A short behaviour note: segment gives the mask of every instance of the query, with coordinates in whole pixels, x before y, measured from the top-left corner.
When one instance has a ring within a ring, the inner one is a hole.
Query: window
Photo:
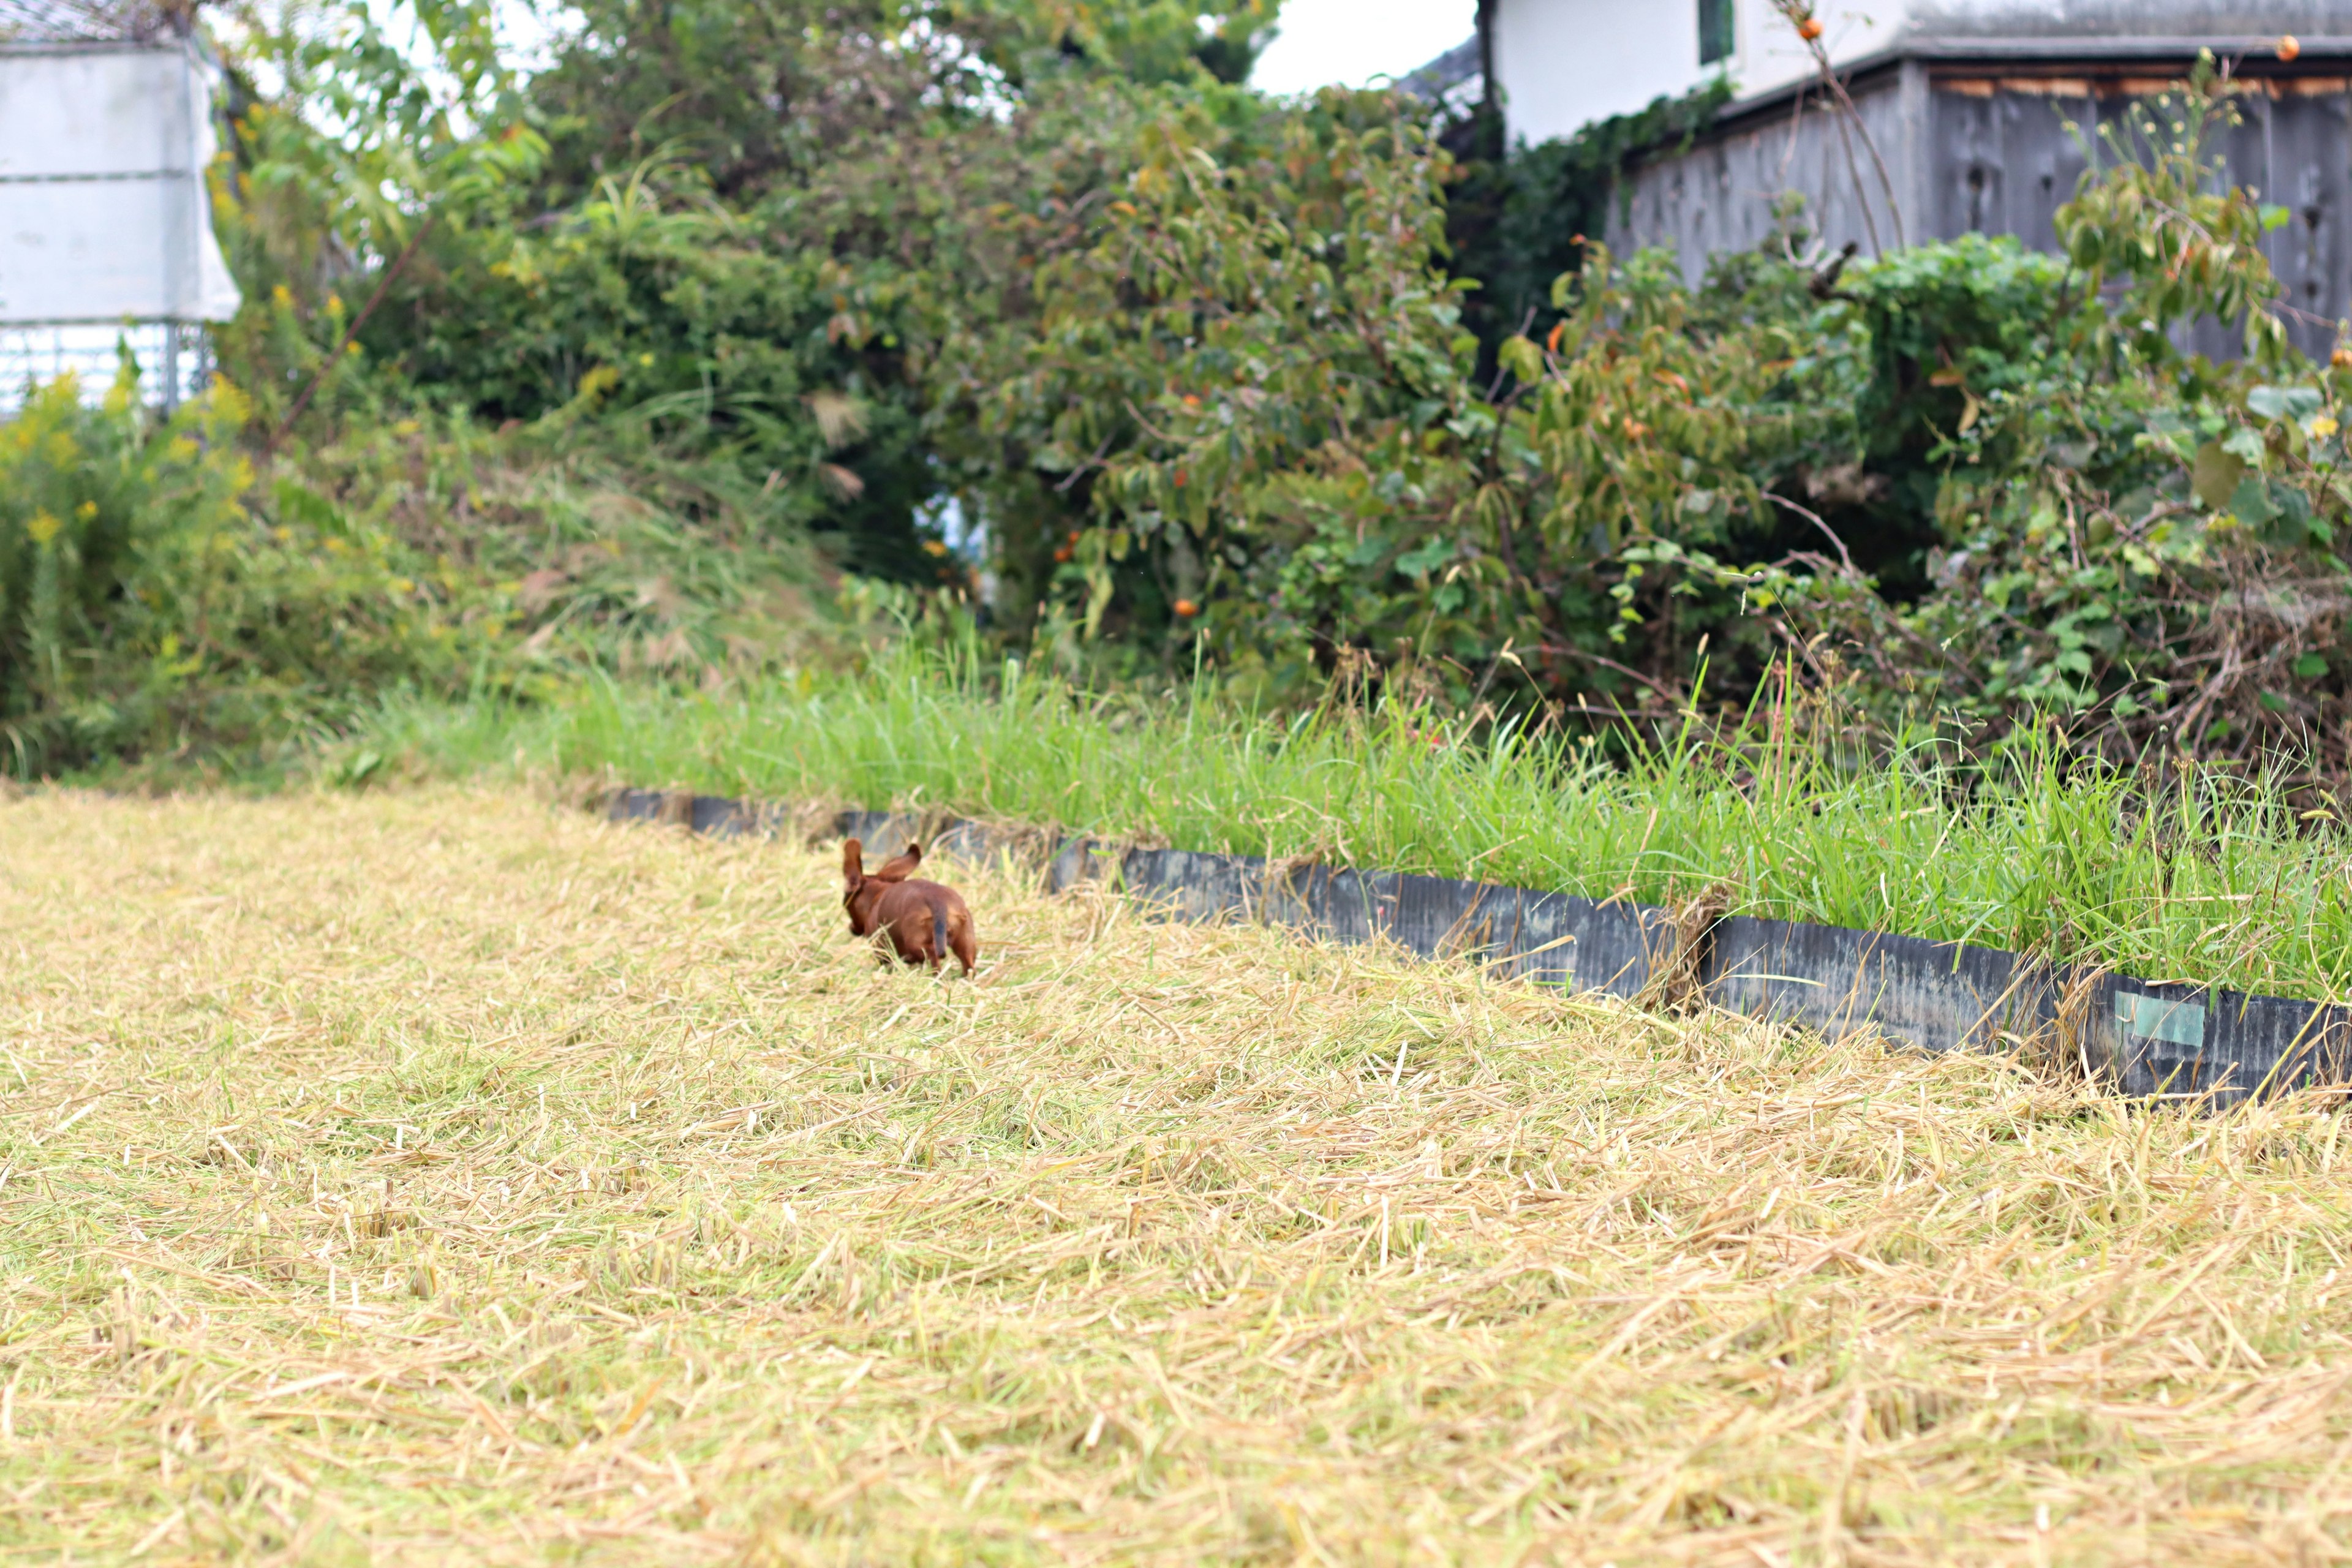
[[[1735,0],[1697,0],[1698,19],[1699,59],[1700,66],[1711,66],[1728,59],[1734,49]]]

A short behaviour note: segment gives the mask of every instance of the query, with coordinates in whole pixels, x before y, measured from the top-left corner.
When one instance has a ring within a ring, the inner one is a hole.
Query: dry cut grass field
[[[845,935],[827,852],[616,829],[536,800],[454,790],[364,798],[113,800],[47,792],[0,805],[0,1553],[52,1562],[1549,1563],[2324,1562],[2352,1553],[2352,1158],[2332,1111],[2305,1102],[2217,1121],[2139,1111],[1990,1059],[1927,1059],[1707,1016],[1669,1020],[1265,931],[1158,925],[1097,894],[1044,898],[1006,876],[967,879],[988,949],[978,984],[883,973]]]

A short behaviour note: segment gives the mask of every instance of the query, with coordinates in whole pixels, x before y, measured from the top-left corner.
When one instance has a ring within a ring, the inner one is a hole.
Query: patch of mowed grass
[[[1688,735],[1625,759],[1516,731],[1476,736],[1402,707],[1320,710],[1276,723],[1197,684],[1160,694],[1085,693],[1011,663],[997,670],[901,647],[861,676],[803,673],[757,679],[716,695],[600,681],[557,708],[391,706],[356,754],[420,758],[438,771],[589,773],[635,784],[874,807],[923,806],[1206,850],[1295,857],[1665,904],[1706,893],[1738,912],[1998,947],[2134,974],[2332,1001],[2352,991],[2352,848],[2341,832],[2263,780],[2216,768],[2177,773],[2150,797],[2135,778],[2063,764],[2054,745],[1964,766],[1918,748],[1868,764],[1812,742],[1733,746]]]
[[[843,930],[830,852],[614,827],[520,797],[444,787],[418,794],[142,801],[47,792],[0,805],[0,1548],[46,1560],[887,1563],[1121,1561],[2256,1562],[2347,1549],[2352,1295],[2341,1119],[2311,1099],[2204,1118],[2138,1109],[1985,1057],[1927,1058],[1707,1015],[1672,1019],[1266,930],[1158,924],[1093,891],[1042,897],[1025,878],[960,872],[984,939],[976,983],[882,970]]]

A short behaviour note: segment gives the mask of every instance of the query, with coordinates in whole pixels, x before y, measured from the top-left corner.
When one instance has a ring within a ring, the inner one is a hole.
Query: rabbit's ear
[[[919,866],[922,851],[919,844],[910,842],[905,852],[878,868],[874,877],[877,881],[900,881],[913,874]]]
[[[853,837],[845,841],[843,857],[843,870],[845,882],[853,889],[865,880],[862,865],[862,843],[858,838]]]

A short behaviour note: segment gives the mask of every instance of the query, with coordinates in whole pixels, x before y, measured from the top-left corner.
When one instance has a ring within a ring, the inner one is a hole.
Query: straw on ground
[[[146,802],[44,794],[0,806],[0,1545],[47,1561],[1202,1562],[2213,1562],[2335,1559],[2352,1538],[2352,1276],[2337,1119],[2309,1101],[2210,1120],[2130,1109],[2003,1063],[1837,1046],[1718,1016],[1670,1020],[1266,931],[1158,925],[1093,892],[1047,899],[1010,877],[965,878],[987,946],[978,984],[884,972],[846,937],[825,852],[613,828],[532,800],[453,790],[395,796]]]

